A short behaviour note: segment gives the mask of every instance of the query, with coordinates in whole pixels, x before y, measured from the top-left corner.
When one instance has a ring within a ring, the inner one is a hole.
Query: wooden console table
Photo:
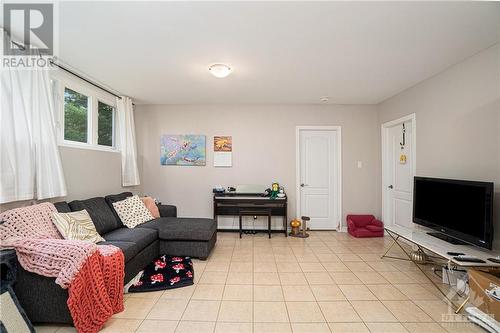
[[[213,195],[214,219],[217,223],[217,216],[238,216],[240,221],[239,225],[240,235],[241,236],[242,229],[241,216],[268,216],[268,232],[270,238],[271,232],[271,224],[270,222],[271,216],[279,216],[283,217],[283,231],[286,237],[287,235],[287,197],[272,199],[268,197],[261,196],[260,194],[234,193],[217,193]]]

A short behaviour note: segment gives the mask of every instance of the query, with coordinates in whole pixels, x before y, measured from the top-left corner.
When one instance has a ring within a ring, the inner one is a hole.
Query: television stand
[[[441,285],[429,276],[430,270],[423,269],[421,261],[416,261],[417,256],[412,256],[409,249],[405,245],[409,243],[418,247],[421,251],[426,251],[435,255],[445,261],[447,261],[447,265],[451,265],[461,269],[469,270],[474,268],[487,269],[500,269],[500,265],[491,261],[487,261],[488,258],[500,256],[500,252],[481,249],[471,245],[447,245],[436,240],[435,233],[413,228],[402,227],[397,225],[386,225],[384,228],[387,233],[393,240],[392,244],[386,248],[380,259],[388,258],[411,261],[415,266],[428,280],[444,298],[448,300],[457,313],[460,311],[465,303],[458,305],[456,302],[455,296],[441,289]],[[454,255],[451,255],[447,252],[458,252],[484,260],[484,263],[459,261],[454,258]],[[400,249],[398,256],[392,256],[388,254],[395,245]],[[402,253],[405,257],[400,257]],[[439,235],[438,237],[447,235]]]
[[[452,244],[457,245],[468,245],[468,243],[462,241],[444,234],[439,232],[427,232],[427,234],[445,241]]]

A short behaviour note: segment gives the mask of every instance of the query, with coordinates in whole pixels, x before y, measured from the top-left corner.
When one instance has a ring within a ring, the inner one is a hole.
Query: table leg
[[[217,206],[215,200],[213,206],[213,211],[214,219],[216,226],[216,230],[218,229],[218,225],[217,210]]]
[[[450,303],[455,310],[457,307],[454,303],[439,287],[425,272],[420,266],[419,264],[412,259],[411,255],[407,253],[405,249],[401,246],[398,241],[399,235],[396,239],[389,230],[387,232],[394,241],[394,245],[395,244],[404,252],[411,262],[413,262],[415,265],[419,270],[434,286]]]
[[[287,214],[286,209],[287,209],[285,205],[285,213],[283,218],[283,222],[285,237],[289,236],[288,235],[287,228],[288,225],[287,220]]]
[[[268,216],[268,236],[270,240],[271,237],[271,213],[269,213]]]
[[[385,257],[390,250],[395,244],[397,240],[398,238],[399,240],[399,236],[397,236],[395,241],[394,239],[392,243],[389,247],[381,257],[381,259]],[[388,231],[387,233],[389,233]]]
[[[242,216],[243,215],[239,214],[239,237],[241,240],[242,236]]]
[[[458,314],[461,310],[466,304],[470,299],[470,296],[468,296],[464,301],[457,309],[455,312],[455,314]]]

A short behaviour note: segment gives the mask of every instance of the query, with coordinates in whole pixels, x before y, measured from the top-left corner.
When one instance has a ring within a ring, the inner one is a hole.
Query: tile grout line
[[[316,302],[315,302],[320,312],[329,331],[332,332],[332,331],[329,324],[328,326],[328,320],[327,322],[326,317],[318,301],[316,296],[312,290],[309,280],[308,280],[306,275],[305,277],[305,272],[303,272],[303,273],[308,284],[309,289],[311,292]],[[332,281],[334,281],[332,277],[328,273],[326,269],[323,265],[319,259],[319,258],[312,248],[313,254],[319,261],[319,263],[324,270],[325,270]],[[303,271],[302,266],[301,267],[299,263],[300,268]],[[327,245],[326,242],[325,245]]]
[[[198,280],[196,283],[195,290],[194,288],[193,293],[191,293],[189,297],[182,313],[178,321],[177,320],[177,324],[174,329],[174,332],[176,332],[179,327],[180,324],[189,304],[191,301],[195,291],[198,286],[200,281],[202,277],[205,272],[206,267],[208,263],[207,263],[204,268],[203,271]]]
[[[326,260],[324,263],[318,255],[322,254],[324,246],[329,249],[331,253],[332,253],[338,257],[343,254],[338,254],[332,250],[332,245],[328,245],[328,241],[332,240],[332,238],[320,238],[314,242],[315,246],[311,247],[310,245],[305,242],[298,244],[293,244],[290,241],[286,242],[280,242],[275,244],[271,243],[272,244],[271,249],[281,249],[275,254],[283,255],[283,248],[288,248],[289,251],[292,251],[295,261],[292,262],[296,264],[300,267],[300,272],[304,277],[307,283],[308,288],[312,292],[315,302],[320,309],[324,320],[330,331],[332,330],[329,325],[329,323],[326,319],[325,315],[322,310],[319,306],[319,302],[316,294],[312,291],[312,287],[316,285],[315,283],[313,286],[307,278],[306,273],[307,273],[301,265],[299,265],[303,262],[299,262],[299,257],[305,256],[309,255],[308,250],[312,251],[312,255],[319,259],[319,263],[329,276],[333,280],[334,284],[327,284],[330,285],[334,285],[338,287],[337,281],[331,275],[332,272],[328,271],[325,266]],[[255,284],[256,282],[254,278],[256,273],[261,273],[255,271],[256,258],[255,251],[258,245],[253,239],[251,243],[240,244],[239,247],[235,241],[234,245],[231,248],[231,257],[229,262],[229,266],[228,270],[230,269],[234,253],[239,250],[243,250],[242,257],[238,258],[238,261],[234,262],[252,262],[252,283],[250,284],[251,288],[251,297],[250,297],[252,304],[252,332],[255,330],[253,318],[254,314],[253,312],[254,308],[253,306],[256,302],[255,295]],[[287,312],[288,324],[291,327],[292,324],[287,304],[289,302],[291,303],[295,301],[287,301],[284,296],[284,291],[282,282],[281,278],[279,274],[277,265],[276,258],[273,253],[274,264],[276,267],[276,274],[278,277],[281,291]],[[222,295],[217,312],[217,315],[213,330],[216,330],[217,324],[220,317],[222,303],[224,300],[224,293],[226,292],[228,284],[229,271],[228,271],[223,285]],[[196,288],[198,288],[201,276],[207,271],[203,270],[193,292],[189,298],[187,299],[187,303],[181,316],[181,319],[178,321],[175,329],[178,329],[183,316],[185,313],[189,304],[193,298]],[[414,271],[406,271],[404,266],[397,266],[393,265],[396,271],[402,273],[410,279],[415,281],[415,285],[421,285],[420,280],[416,280],[409,274]],[[438,322],[434,320],[434,318],[427,314],[419,304],[415,303],[416,300],[409,298],[409,299],[413,305],[420,309],[432,319],[432,324],[438,325],[444,329],[442,322]],[[141,319],[139,325],[138,330],[144,321],[147,320],[147,316],[151,313],[152,309],[157,305],[162,298],[162,295],[166,293],[164,292],[153,304],[152,308],[149,311],[145,318]],[[346,296],[343,291],[339,288],[341,294],[345,297],[347,301],[354,310],[355,313],[361,318],[362,322],[366,327],[366,324],[353,306],[353,303]],[[368,265],[377,273],[381,275],[379,271],[375,269],[369,264],[371,259],[365,259],[356,252],[355,254],[362,259],[360,262],[363,262]],[[384,308],[395,317],[393,312],[386,308],[383,300],[378,296],[375,295],[375,300],[373,301],[381,303]],[[252,260],[250,261],[244,259],[248,250],[251,250],[251,254]],[[398,318],[396,318],[398,324],[406,331],[407,331],[405,324],[405,322],[400,322]],[[392,282],[388,281],[382,285],[389,285],[395,288],[400,291]],[[348,271],[355,276],[359,278],[355,271],[354,271],[349,267],[347,267]],[[300,249],[305,247],[307,251],[306,253],[302,252],[299,256],[299,251],[294,249]],[[336,240],[341,246],[345,246],[346,241],[340,240]],[[368,285],[361,280],[361,285],[365,286],[373,295],[373,292],[366,286]],[[356,247],[360,248],[362,247],[357,245],[357,244],[350,247],[349,251],[354,251],[357,249],[351,250],[351,249]],[[341,259],[337,262],[344,264],[349,261],[343,261]],[[435,301],[443,301],[444,305],[447,303],[442,300],[438,299]],[[240,299],[237,301],[245,301],[247,300]],[[373,247],[370,243],[369,246],[364,247]],[[301,302],[299,299],[295,302]],[[391,261],[387,262],[392,265]],[[61,330],[59,327],[56,331]],[[347,251],[344,248],[343,252]],[[364,252],[366,250],[360,249]],[[425,289],[430,292],[426,287]],[[319,246],[315,245],[319,243]],[[405,295],[407,298],[409,297]]]
[[[163,292],[153,304],[148,312],[144,317],[144,318],[138,320],[141,320],[141,322],[138,327],[135,331],[135,333],[138,329],[139,331],[139,329],[142,324],[146,319],[153,309],[155,305],[156,305],[159,300],[162,294],[163,296],[164,292],[163,290]],[[128,299],[130,299],[129,297]],[[124,310],[125,312],[125,309]]]
[[[235,248],[234,246],[233,249],[231,253],[231,260],[230,260],[227,274],[225,278],[224,285],[221,298],[221,301],[219,302],[217,314],[216,318],[212,332],[215,332],[217,326],[218,320],[222,306],[222,302],[224,297],[225,288],[226,290],[227,281],[231,267],[232,259],[234,254]]]
[[[360,314],[353,305],[351,301],[347,296],[342,290],[343,289],[339,288],[340,292],[342,293],[346,300],[350,305],[361,321],[365,328],[370,331],[367,324],[364,320]],[[343,262],[341,257],[340,259],[344,265],[348,268],[350,272],[354,274],[362,283],[362,285],[366,287],[366,284],[361,281],[350,267],[346,265],[344,261]],[[381,301],[378,300],[384,307],[388,311],[390,312]],[[397,319],[392,312],[390,313]],[[363,263],[368,264],[366,263],[363,258]],[[330,330],[330,325],[328,325],[328,326]],[[377,298],[375,295],[373,296],[376,298]],[[407,329],[403,327],[405,330]],[[321,311],[321,306],[320,309]]]

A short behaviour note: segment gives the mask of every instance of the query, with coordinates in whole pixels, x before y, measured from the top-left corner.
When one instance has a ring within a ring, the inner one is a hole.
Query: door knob
[[[300,186],[303,187],[308,186],[308,184],[301,183]]]
[[[388,187],[389,189],[393,189],[393,185],[389,185]]]

